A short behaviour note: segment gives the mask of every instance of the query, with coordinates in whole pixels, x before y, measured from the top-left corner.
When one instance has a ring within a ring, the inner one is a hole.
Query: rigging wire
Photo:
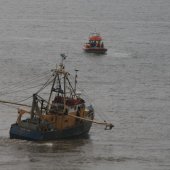
[[[22,86],[26,88],[19,88],[21,89],[16,88],[10,91],[9,89],[7,92],[0,93],[0,96],[4,95],[2,96],[7,95],[14,94],[18,92],[32,89],[38,87],[42,86],[42,83],[34,86],[28,87],[24,86]],[[41,78],[43,81],[44,79],[43,77],[43,79]],[[27,85],[29,85],[28,83]],[[37,80],[36,79],[36,81],[37,81]],[[15,91],[15,89],[16,89],[16,90]]]
[[[47,72],[44,76],[44,74],[42,75],[38,75],[38,79],[37,76],[34,76],[33,78],[22,81],[15,83],[14,83],[7,87],[1,88],[1,90],[5,90],[4,89],[7,91],[11,90],[12,88],[12,90],[23,87],[24,86],[30,86],[28,85],[35,83],[33,82],[38,82],[42,80],[46,79],[47,75]],[[4,95],[7,93],[5,92],[1,92],[0,95]]]
[[[25,86],[27,86],[31,84],[34,84],[35,81],[35,83],[43,80],[47,78],[45,77],[38,77],[40,78],[36,78],[31,81],[30,80],[27,84],[27,81],[24,85]],[[16,88],[19,88],[23,86],[23,85],[22,83],[21,85]],[[49,76],[48,75],[48,77],[49,77]]]
[[[44,88],[47,87],[53,80],[50,80],[52,76],[51,76],[45,84],[43,85],[43,87],[40,88],[40,90],[37,91],[39,93],[41,90],[43,90]],[[12,93],[18,92],[24,90],[32,89],[32,88],[39,87],[41,85],[33,86],[25,89],[21,89],[16,91],[10,92],[8,94],[12,94]],[[28,100],[28,99],[32,98],[32,95],[27,97],[27,98],[24,99],[17,102],[22,102]],[[42,85],[41,86],[42,86]]]
[[[37,86],[33,86],[29,88],[25,88],[23,89],[17,90],[10,92],[2,94],[0,95],[6,95],[11,94],[25,90],[32,89],[36,87],[42,86],[40,85],[35,85]]]
[[[86,103],[88,100],[89,104],[92,104],[92,100],[88,94],[86,90],[81,88],[77,85],[77,89],[81,91],[83,93],[80,95],[84,96],[82,97],[86,99]],[[102,121],[109,120],[110,120],[109,116],[105,113],[101,113],[101,110],[100,110],[96,112],[95,113],[98,118],[104,120]],[[74,77],[74,76],[70,74],[70,77],[73,81]]]
[[[31,76],[31,78],[23,81],[18,81],[20,82],[16,81],[18,82],[10,85],[15,85],[13,86],[18,85],[19,85],[23,82],[26,83],[35,79],[36,78],[37,80],[37,77],[43,76],[47,74],[48,73],[49,75],[49,71],[47,72],[48,71],[45,72],[40,74],[34,75]],[[6,88],[5,86],[4,88]],[[3,88],[2,87],[2,89],[3,89]]]
[[[17,103],[21,103],[28,100],[28,99],[32,98],[32,95],[22,100],[17,101]]]
[[[51,83],[53,82],[54,78],[51,80],[50,80],[53,76],[52,74],[51,76],[46,82],[36,93],[37,94],[41,91]]]

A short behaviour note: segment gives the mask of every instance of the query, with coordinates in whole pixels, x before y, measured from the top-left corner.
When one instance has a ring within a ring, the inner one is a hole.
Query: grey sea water
[[[27,98],[35,92],[47,77],[49,72],[60,60],[60,53],[66,53],[68,56],[66,63],[68,70],[74,74],[74,68],[79,69],[78,78],[81,88],[85,91],[95,108],[96,115],[96,119],[112,121],[116,128],[110,131],[105,131],[103,126],[93,125],[88,137],[83,139],[66,140],[43,142],[32,142],[9,139],[9,131],[10,125],[16,121],[17,115],[17,107],[12,107],[8,105],[0,105],[0,170],[35,170],[39,169],[44,170],[87,170],[91,169],[96,170],[170,170],[170,0],[164,0],[56,0],[0,0],[0,100],[21,101]],[[106,55],[99,55],[87,54],[82,51],[82,44],[87,41],[89,33],[96,31],[101,33],[108,51]]]

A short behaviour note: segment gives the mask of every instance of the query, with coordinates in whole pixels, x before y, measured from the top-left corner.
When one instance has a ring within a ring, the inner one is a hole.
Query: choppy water
[[[51,68],[55,67],[55,63],[60,61],[59,58],[60,53],[65,52],[69,56],[66,62],[69,70],[79,69],[79,82],[81,86],[86,92],[94,105],[96,113],[96,118],[110,120],[116,127],[111,131],[105,131],[104,128],[98,125],[94,125],[91,130],[88,137],[84,139],[70,140],[52,141],[40,143],[16,140],[10,140],[8,134],[11,123],[15,122],[17,114],[16,108],[0,105],[0,169],[9,170],[17,169],[20,170],[54,169],[61,170],[85,170],[89,169],[98,170],[170,170],[170,164],[170,55],[170,0],[62,0],[28,0],[0,0],[0,99],[19,101],[29,96],[34,92],[36,88],[27,88],[36,86]],[[95,30],[101,33],[105,41],[105,45],[108,49],[108,54],[98,56],[91,54],[85,54],[82,50],[82,45],[87,39],[90,32],[94,32]]]

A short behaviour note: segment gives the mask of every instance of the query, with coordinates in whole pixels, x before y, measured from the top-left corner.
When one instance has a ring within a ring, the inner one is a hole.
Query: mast
[[[52,93],[55,91],[56,92],[58,92],[58,96],[60,92],[61,93],[62,90],[61,89],[60,74],[62,75],[63,73],[64,77],[63,76],[64,80],[64,111],[65,109],[66,101],[65,97],[66,99],[66,74],[67,74],[64,69],[65,69],[64,66],[63,62],[66,58],[67,56],[65,54],[61,54],[61,62],[58,69],[57,66],[55,70],[53,70],[54,72],[55,78],[54,76],[53,83],[51,89],[49,98],[47,106],[47,111],[49,110],[51,98],[52,97]],[[59,85],[58,90],[59,91],[56,91],[56,89],[54,87],[56,83],[56,79],[58,78],[58,84],[59,82],[58,87]]]
[[[36,94],[33,94],[33,98],[31,110],[31,119],[33,119],[34,115],[34,111],[36,106],[36,102],[37,100]]]
[[[50,103],[52,95],[54,88],[54,87],[56,80],[57,75],[55,73],[55,75],[51,89],[50,94],[47,105],[47,112],[48,112],[50,105]]]
[[[75,87],[74,92],[75,90],[75,94],[76,96],[76,92],[77,82],[77,76],[78,78],[77,73],[79,70],[75,69]]]
[[[64,73],[64,113],[66,109],[66,73]]]

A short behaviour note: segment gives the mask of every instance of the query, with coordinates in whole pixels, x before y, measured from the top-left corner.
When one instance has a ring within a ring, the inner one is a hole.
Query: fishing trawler
[[[1,102],[15,104],[20,106],[18,109],[18,117],[16,123],[12,124],[10,130],[9,134],[11,139],[19,139],[35,141],[41,141],[54,140],[68,138],[72,138],[88,134],[89,131],[92,125],[92,123],[96,123],[106,125],[106,129],[110,129],[114,126],[112,124],[105,122],[98,122],[94,120],[94,110],[92,105],[87,105],[85,100],[82,98],[81,93],[77,91],[77,69],[76,72],[73,85],[70,79],[70,73],[65,70],[65,66],[63,62],[66,58],[67,55],[61,54],[62,60],[58,67],[52,70],[52,76],[43,86],[40,90],[33,94],[32,105],[30,106],[18,103],[1,101]],[[48,98],[46,99],[39,95],[41,91],[50,85],[51,86]],[[26,113],[29,115],[25,118]]]
[[[99,33],[91,33],[89,37],[89,42],[85,43],[83,47],[83,49],[85,52],[92,53],[104,54],[108,51],[107,50],[104,46],[104,43],[102,38]]]

